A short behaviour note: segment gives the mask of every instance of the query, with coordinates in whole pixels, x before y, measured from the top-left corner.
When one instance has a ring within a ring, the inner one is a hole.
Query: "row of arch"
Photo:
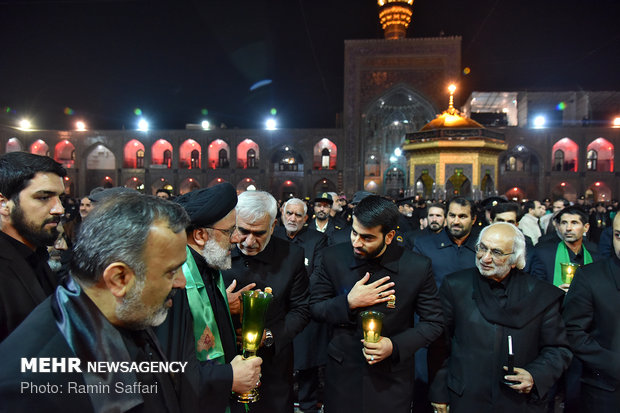
[[[231,149],[227,142],[221,139],[216,139],[209,143],[207,150],[207,159],[208,165],[202,166],[202,146],[193,139],[187,139],[180,146],[178,150],[180,169],[214,169],[230,167]],[[336,169],[337,163],[337,146],[329,139],[323,138],[314,145],[313,154],[313,169]],[[257,168],[260,157],[259,145],[251,139],[246,139],[236,146],[236,168],[241,169],[248,169]],[[112,151],[104,145],[98,144],[87,155],[87,169],[116,169],[116,157]],[[145,168],[145,145],[135,138],[125,144],[123,152],[123,168],[140,169]],[[152,143],[150,167],[172,168],[173,150],[172,144],[163,138]],[[272,161],[276,164],[276,170],[298,170],[303,163],[303,159],[300,154],[287,146],[277,152],[282,152],[281,156],[277,156]],[[73,168],[75,163],[75,146],[70,141],[65,139],[57,143],[54,149],[53,158],[67,168]],[[40,155],[51,156],[49,146],[41,138],[30,144],[29,152]],[[25,149],[19,139],[14,137],[7,140],[5,152],[21,151]]]
[[[601,202],[610,201],[612,198],[612,190],[603,182],[598,181],[591,184],[585,192],[586,199],[595,202]],[[575,202],[577,198],[577,190],[568,182],[560,182],[551,189],[551,198],[553,199],[564,198],[571,202]],[[520,201],[528,198],[528,195],[524,189],[517,186],[507,190],[504,194],[508,199]]]
[[[605,138],[599,137],[588,144],[586,148],[586,160],[585,167],[586,171],[610,172],[614,172],[614,145]],[[577,172],[579,163],[579,148],[577,144],[569,138],[565,137],[556,142],[552,148],[552,171],[562,171]],[[538,160],[536,156],[524,145],[518,145],[508,151],[501,162],[502,171],[516,171],[537,173],[539,169]]]

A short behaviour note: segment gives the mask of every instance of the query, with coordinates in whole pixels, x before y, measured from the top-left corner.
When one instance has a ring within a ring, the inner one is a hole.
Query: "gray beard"
[[[226,270],[231,268],[231,255],[228,254],[229,250],[220,247],[216,240],[210,237],[206,242],[204,247],[200,252],[203,257],[211,268],[218,270]]]

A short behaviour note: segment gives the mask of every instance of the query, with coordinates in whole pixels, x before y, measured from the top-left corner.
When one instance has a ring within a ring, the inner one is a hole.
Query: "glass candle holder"
[[[267,292],[253,291],[246,291],[242,293],[243,305],[242,328],[242,335],[243,357],[245,359],[255,357],[262,340],[264,329],[264,321],[266,312],[273,295]],[[252,403],[257,401],[261,398],[258,389],[256,387],[247,393],[237,394],[237,400],[242,403]]]
[[[365,311],[361,313],[362,322],[362,326],[364,334],[364,339],[366,342],[375,343],[379,341],[381,336],[382,323],[384,315],[383,313],[376,311]]]
[[[562,282],[565,284],[571,284],[572,281],[576,271],[579,266],[578,264],[570,263],[561,263],[561,274]]]

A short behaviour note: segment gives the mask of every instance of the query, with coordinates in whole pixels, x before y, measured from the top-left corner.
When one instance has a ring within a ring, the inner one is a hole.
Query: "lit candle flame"
[[[369,331],[373,331],[374,333],[375,328],[375,324],[373,320],[371,320],[368,325],[368,329]]]

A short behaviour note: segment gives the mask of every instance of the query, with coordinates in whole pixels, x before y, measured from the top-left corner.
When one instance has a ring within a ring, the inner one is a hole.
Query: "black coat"
[[[261,385],[259,389],[261,396],[261,400],[250,407],[252,412],[293,412],[293,338],[301,332],[310,320],[308,278],[304,265],[304,250],[273,235],[264,250],[255,256],[244,256],[237,247],[232,251],[232,268],[222,272],[225,284],[229,285],[233,279],[237,279],[237,285],[241,287],[253,282],[256,283],[256,289],[272,288],[273,296],[265,317],[265,328],[272,330],[274,341],[272,346],[259,349],[258,355],[263,358]],[[233,316],[236,326],[240,328],[240,320]]]
[[[0,342],[6,338],[51,292],[45,291],[32,268],[10,242],[4,239],[4,234],[0,238]],[[45,263],[45,270],[49,285],[57,285],[56,277]]]
[[[414,369],[414,352],[435,340],[442,332],[442,318],[440,305],[429,259],[391,244],[378,260],[359,260],[354,258],[351,243],[342,243],[326,249],[316,280],[311,287],[311,309],[314,317],[327,323],[334,329],[328,348],[328,358],[326,370],[325,412],[409,412],[413,397]],[[359,314],[364,310],[376,310],[384,313],[382,336],[390,338],[394,346],[394,353],[387,359],[370,367],[363,356],[361,339],[363,335]],[[388,308],[385,303],[361,309],[350,310],[346,295],[367,272],[371,273],[370,283],[388,274],[395,283],[396,299],[395,308]],[[421,321],[415,326],[414,315],[417,311]]]
[[[559,241],[553,240],[546,242],[540,242],[535,246],[530,263],[530,273],[540,279],[548,282],[553,283],[555,264],[555,260]],[[583,244],[591,255],[594,263],[599,259],[598,248],[596,245],[584,239]]]
[[[294,370],[303,370],[322,365],[325,365],[327,356],[327,329],[325,324],[311,320],[304,330],[295,337],[294,342]],[[284,227],[275,227],[274,236],[284,239],[304,249],[305,263],[306,270],[309,275],[310,283],[312,283],[315,276],[315,271],[319,266],[322,256],[323,250],[327,245],[327,236],[321,232],[315,231],[309,231],[306,226],[292,239],[286,235],[286,231]]]
[[[563,316],[566,323],[568,338],[576,357],[583,362],[582,385],[582,394],[595,393],[600,401],[606,394],[610,408],[602,411],[617,411],[620,407],[620,260],[615,257],[596,262],[578,269],[564,302]]]
[[[446,337],[450,344],[449,357],[431,385],[430,399],[434,402],[449,403],[451,412],[546,412],[546,405],[542,399],[568,366],[571,356],[564,326],[560,313],[561,290],[542,282],[527,274],[514,270],[509,277],[518,276],[526,277],[527,291],[532,292],[535,288],[550,290],[544,294],[550,294],[554,301],[550,301],[545,309],[521,328],[511,328],[488,321],[482,314],[474,297],[474,277],[482,277],[476,268],[472,268],[448,275],[439,291],[445,319]],[[524,368],[534,377],[535,390],[529,395],[518,393],[501,382],[504,374],[503,367],[506,363],[508,334],[512,336],[515,361],[513,366]],[[515,290],[508,290],[509,295]]]
[[[161,384],[156,384],[157,391],[147,393],[133,392],[123,401],[130,404],[122,408],[110,398],[116,397],[119,383],[122,389],[124,384],[132,384],[137,382],[135,373],[119,373],[109,380],[121,379],[118,381],[112,381],[107,388],[96,386],[86,392],[79,393],[71,388],[78,389],[86,383],[82,372],[59,372],[45,373],[28,371],[22,372],[21,359],[57,358],[64,359],[77,357],[75,353],[69,346],[59,327],[57,318],[54,314],[56,308],[52,303],[52,296],[42,302],[5,341],[0,344],[0,413],[28,412],[45,413],[67,412],[94,413],[95,409],[90,396],[96,396],[103,407],[119,413],[184,412],[196,411],[197,396],[186,381],[188,377],[183,373],[178,373],[175,378],[178,393],[187,396],[179,403],[179,399],[167,399],[163,394]],[[99,341],[97,335],[110,329],[100,324],[101,330],[92,332],[88,339],[88,344],[96,347],[102,345]],[[31,387],[22,392],[23,383],[31,383],[44,390],[34,391]],[[87,372],[87,360],[81,359],[80,366],[83,372]],[[64,308],[62,312],[63,316],[70,318],[71,310]],[[158,350],[151,347],[153,353]],[[196,371],[188,366],[189,371]],[[106,383],[102,377],[101,383]],[[121,361],[121,359],[107,361]]]

